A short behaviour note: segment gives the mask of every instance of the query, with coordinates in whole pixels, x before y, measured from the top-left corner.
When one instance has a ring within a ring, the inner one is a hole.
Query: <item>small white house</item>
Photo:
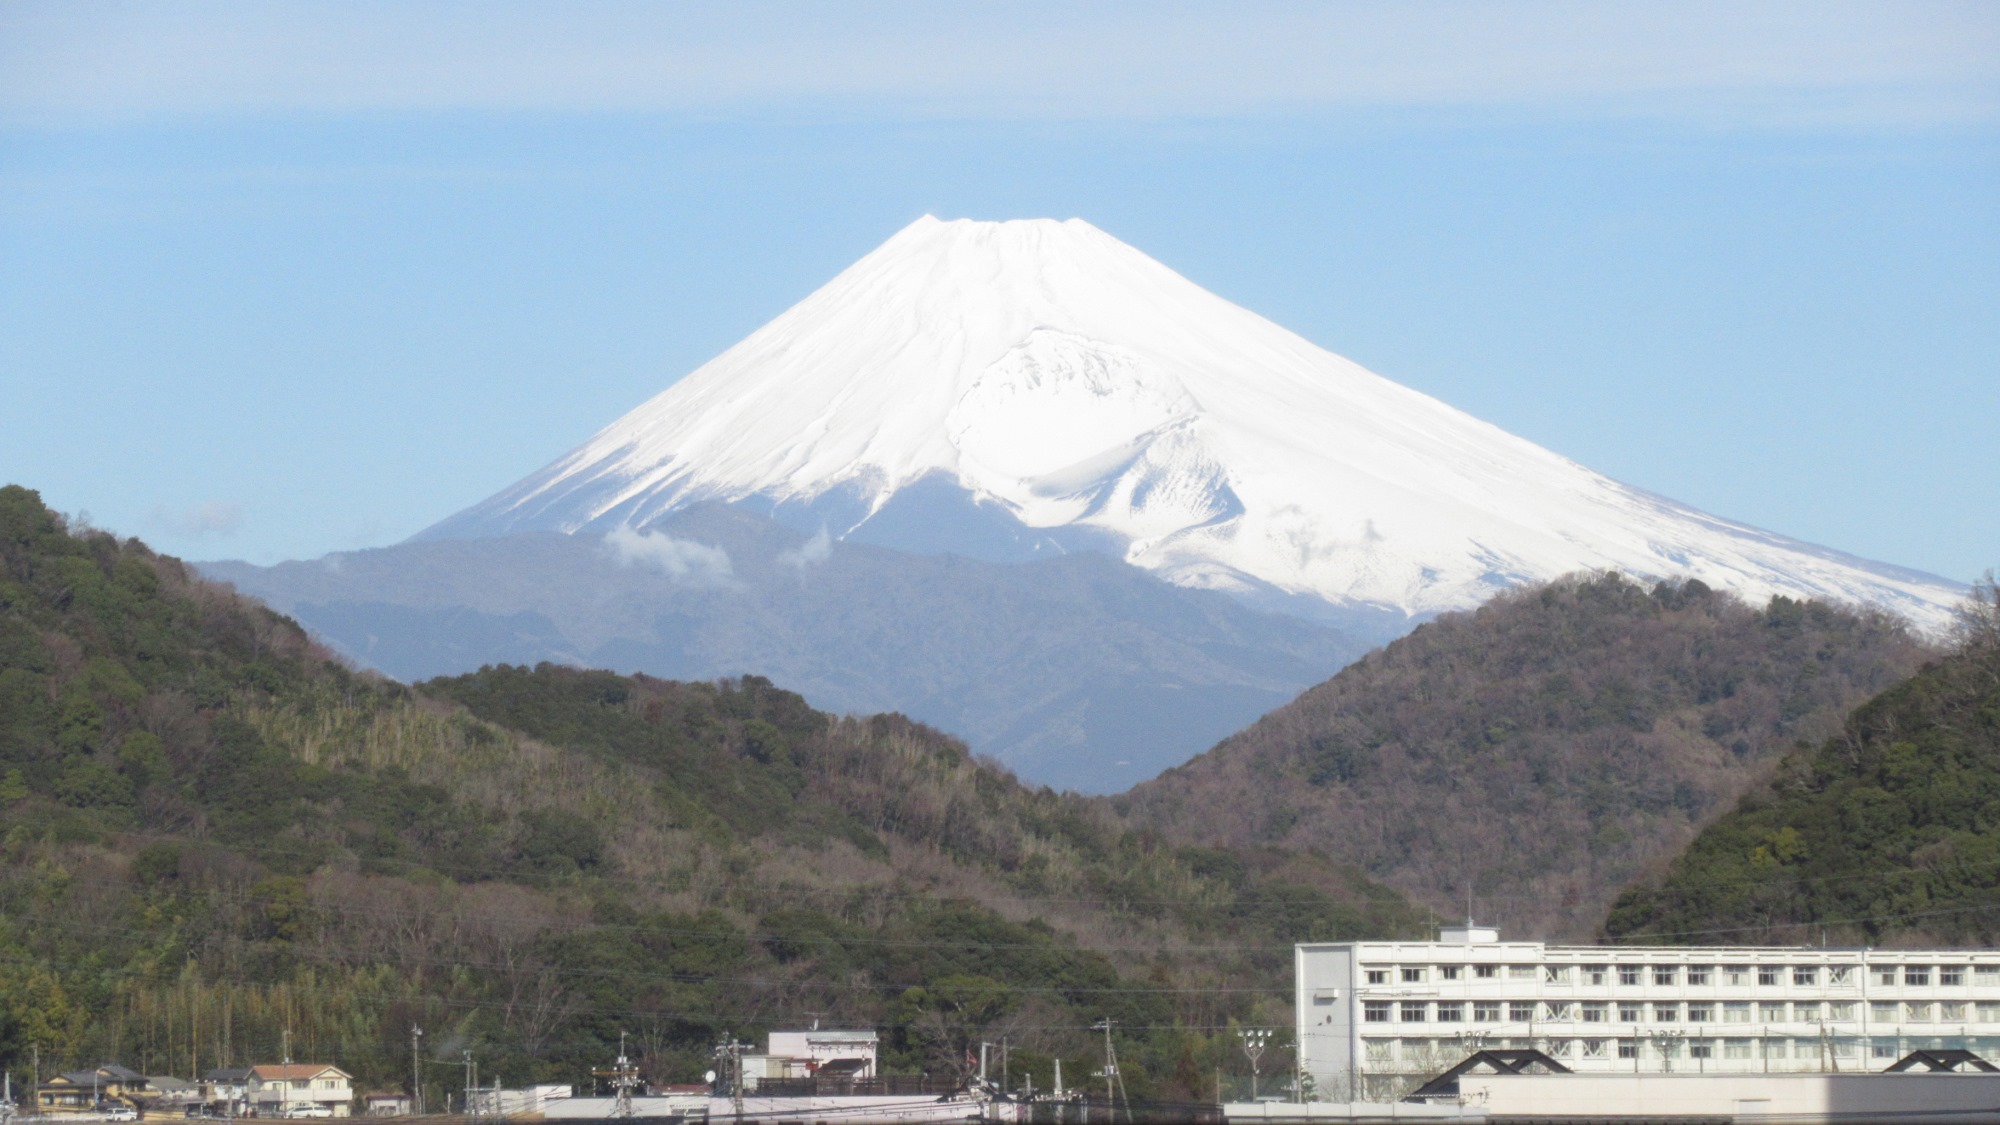
[[[795,1031],[774,1031],[768,1034],[766,1055],[745,1056],[745,1080],[756,1078],[796,1078],[819,1077],[851,1079],[871,1079],[877,1076],[879,1036],[874,1030],[811,1029]]]
[[[407,1116],[413,1112],[413,1103],[411,1095],[404,1093],[378,1093],[366,1095],[363,1100],[363,1111],[365,1115],[373,1117]]]
[[[247,1098],[256,1115],[265,1117],[320,1116],[348,1117],[352,1111],[352,1076],[336,1067],[323,1064],[268,1064],[251,1067],[246,1083]]]
[[[200,1101],[218,1115],[236,1116],[248,1111],[247,1088],[250,1071],[249,1067],[225,1067],[210,1070],[202,1075],[199,1082]]]

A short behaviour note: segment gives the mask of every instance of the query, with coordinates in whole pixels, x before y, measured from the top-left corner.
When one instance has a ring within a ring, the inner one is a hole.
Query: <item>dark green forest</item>
[[[1787,760],[1773,782],[1754,791],[1699,836],[1661,879],[1623,895],[1609,915],[1604,933],[1615,940],[1682,943],[1802,942],[1886,946],[1933,944],[1992,946],[2000,933],[2000,718],[2000,600],[1990,579],[1974,591],[1953,651],[1854,710],[1837,734]]]
[[[1766,778],[1791,748],[1836,732],[1848,709],[1914,671],[1930,653],[1898,620],[1880,612],[1777,598],[1758,608],[1696,582],[1644,584],[1615,573],[1573,576],[1500,594],[1476,610],[1444,615],[1354,664],[1204,755],[1118,798],[1129,814],[1174,836],[1226,844],[1316,848],[1363,865],[1370,874],[1445,913],[1474,912],[1520,939],[1583,939],[1596,932],[1618,891],[1678,853],[1705,824]]]
[[[654,1081],[697,1077],[715,1040],[810,1022],[881,1028],[891,1072],[954,1075],[978,1038],[1009,1039],[1014,1073],[1046,1086],[1053,1057],[1081,1075],[1099,1060],[1091,1022],[1114,1019],[1132,1096],[1208,1094],[1215,1071],[1241,1069],[1231,1028],[1288,1024],[1290,946],[1295,940],[1425,935],[1424,915],[1353,869],[1311,851],[1187,846],[1125,822],[1104,802],[1024,786],[953,739],[896,715],[835,718],[758,677],[696,685],[556,667],[501,667],[408,687],[350,671],[287,620],[131,540],[68,523],[26,488],[0,488],[0,1059],[22,1082],[37,1051],[43,1072],[113,1060],[156,1074],[273,1059],[287,1030],[297,1057],[340,1063],[368,1090],[407,1086],[410,1025],[423,1025],[430,1083],[453,1085],[460,1049],[477,1051],[483,1074],[508,1082],[583,1080],[629,1034]]]

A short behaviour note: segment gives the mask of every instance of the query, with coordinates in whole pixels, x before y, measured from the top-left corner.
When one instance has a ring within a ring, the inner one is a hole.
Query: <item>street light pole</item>
[[[423,1032],[419,1025],[413,1022],[411,1030],[412,1064],[412,1111],[414,1115],[422,1115],[424,1111],[421,1081],[420,1058],[420,1038]]]
[[[1254,1029],[1244,1028],[1239,1030],[1244,1051],[1250,1062],[1252,1071],[1252,1102],[1257,1101],[1260,1060],[1272,1033],[1271,1029]]]

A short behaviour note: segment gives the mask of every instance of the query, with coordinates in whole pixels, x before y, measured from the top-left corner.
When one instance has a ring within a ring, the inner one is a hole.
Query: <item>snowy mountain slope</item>
[[[1619,483],[1365,369],[1212,294],[1083,221],[945,222],[925,216],[803,301],[544,470],[422,533],[420,540],[639,527],[704,500],[839,513],[835,535],[860,536],[914,486],[944,482],[975,506],[1067,547],[1082,533],[1175,584],[1337,607],[1377,607],[1412,616],[1478,604],[1496,589],[1588,568],[1693,578],[1759,601],[1776,593],[1875,604],[1938,628],[1963,591],[1943,579],[1848,556],[1714,517]]]

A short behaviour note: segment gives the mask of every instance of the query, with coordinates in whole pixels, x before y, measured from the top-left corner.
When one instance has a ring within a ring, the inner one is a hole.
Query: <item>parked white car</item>
[[[321,1104],[293,1106],[284,1112],[283,1117],[290,1119],[313,1118],[330,1118],[334,1116],[332,1107]]]

